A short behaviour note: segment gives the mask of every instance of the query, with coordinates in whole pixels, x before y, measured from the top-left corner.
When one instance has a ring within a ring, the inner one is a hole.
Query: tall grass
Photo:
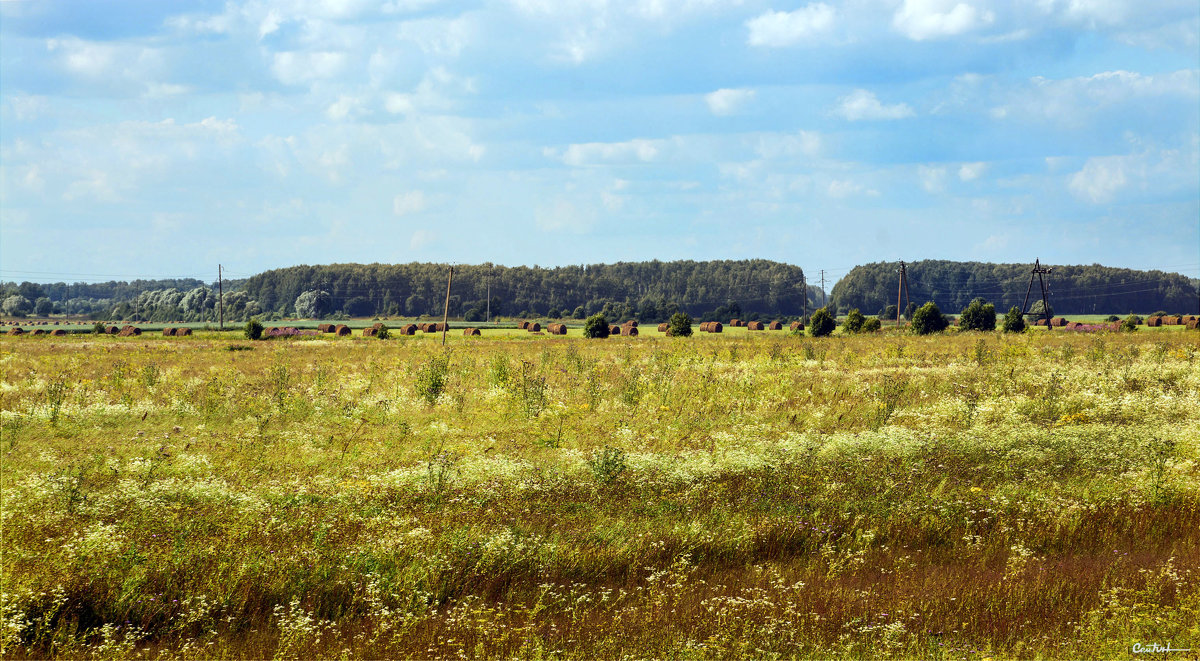
[[[264,342],[227,352],[231,340],[204,333],[182,344],[149,339],[45,342],[0,338],[3,526],[0,642],[4,658],[621,657],[1108,657],[1129,655],[1133,643],[1200,643],[1200,472],[1200,335],[1184,334],[1038,335],[873,336],[826,339],[734,336],[681,339],[497,339],[453,344],[448,354],[419,339]]]

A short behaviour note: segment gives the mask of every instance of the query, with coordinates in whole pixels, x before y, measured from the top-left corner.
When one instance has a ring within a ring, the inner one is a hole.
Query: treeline
[[[1196,310],[1198,302],[1196,285],[1182,274],[1107,267],[1099,265],[1045,265],[1054,269],[1048,277],[1051,306],[1056,314],[1147,313],[1160,310],[1181,313]],[[1023,305],[1030,280],[1032,265],[926,260],[911,263],[906,266],[909,296],[915,305],[933,300],[942,310],[961,311],[975,298],[980,297],[995,304],[997,311]],[[897,302],[899,271],[897,262],[881,262],[856,267],[834,285],[830,301],[842,312],[857,308],[867,314],[873,314]],[[1030,305],[1040,298],[1040,288],[1036,279],[1029,300]]]
[[[499,266],[491,264],[455,266],[450,298],[450,316],[482,321],[490,309],[490,315],[568,317],[582,318],[600,311],[615,317],[655,321],[669,317],[674,311],[685,311],[697,317],[733,314],[783,316],[800,314],[804,304],[803,273],[798,266],[764,260],[628,262],[544,268]],[[317,308],[308,308],[313,297],[304,299],[304,310],[327,314],[340,312],[354,316],[386,315],[441,316],[446,297],[447,264],[413,263],[396,265],[368,264],[305,265],[268,271],[248,278],[242,290],[266,312],[291,313],[303,293],[317,291]],[[809,288],[809,310],[819,298],[819,291]]]
[[[53,314],[82,315],[96,318],[144,321],[201,321],[216,320],[217,282],[210,286],[197,279],[188,279],[116,281],[101,283],[52,283],[10,282],[0,283],[0,310],[7,316],[19,317],[28,315],[45,316]],[[230,311],[245,318],[245,311],[255,314],[258,310],[242,293],[236,292],[245,280],[225,280],[224,285],[227,319]]]

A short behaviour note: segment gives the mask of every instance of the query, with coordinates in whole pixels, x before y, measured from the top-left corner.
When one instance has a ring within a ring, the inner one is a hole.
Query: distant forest
[[[678,310],[701,320],[792,318],[802,315],[806,295],[810,313],[822,300],[820,289],[810,283],[805,293],[803,271],[797,266],[765,260],[637,262],[556,267],[508,267],[489,264],[455,266],[449,315],[470,321],[482,321],[490,311],[492,317],[584,317],[601,311],[615,320],[663,321]],[[302,317],[442,316],[449,265],[411,262],[407,264],[340,264],[273,269],[245,279],[224,281],[224,319]],[[139,321],[216,321],[220,307],[216,284],[187,279],[96,283],[0,283],[0,303],[6,316],[65,314]],[[1197,281],[1179,274],[1103,267],[1054,265],[1049,280],[1051,306],[1057,314],[1104,313],[1195,312],[1198,306]],[[986,298],[1002,311],[1022,304],[1029,281],[1031,265],[926,260],[907,265],[910,300],[917,305],[932,300],[947,313],[957,313],[976,297]],[[896,262],[857,266],[833,286],[829,302],[841,315],[854,308],[872,315],[895,303],[899,280]],[[1041,296],[1035,282],[1030,305]]]
[[[1053,270],[1047,277],[1050,305],[1056,314],[1129,313],[1147,313],[1160,310],[1180,313],[1195,312],[1200,303],[1195,282],[1180,274],[1106,267],[1050,264]],[[908,291],[912,302],[919,305],[932,300],[946,313],[957,313],[979,296],[994,304],[999,312],[1023,305],[1030,281],[1032,264],[1002,264],[926,260],[906,264]],[[830,299],[842,312],[856,307],[865,314],[875,314],[887,306],[896,304],[899,285],[899,268],[897,262],[882,262],[855,267],[833,286]],[[1040,299],[1040,286],[1035,279],[1028,304]]]

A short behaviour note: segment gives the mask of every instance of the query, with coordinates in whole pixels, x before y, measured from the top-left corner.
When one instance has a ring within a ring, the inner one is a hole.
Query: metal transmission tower
[[[907,285],[907,280],[906,263],[903,261],[899,261],[900,266],[899,271],[900,275],[898,291],[897,308],[897,315],[896,322],[899,327],[901,323],[901,313],[907,309],[911,304],[911,300],[909,296]],[[905,307],[900,307],[903,300]]]
[[[806,277],[802,272],[801,276],[802,294],[802,318],[807,324],[807,292]]]
[[[822,303],[823,307],[827,307],[827,302],[825,288],[825,278],[824,271],[823,268],[820,272],[820,277],[822,296]]]
[[[1035,276],[1039,281],[1041,292],[1041,296],[1043,303],[1043,315],[1049,329],[1051,320],[1049,302],[1048,304],[1049,289],[1046,283],[1045,278],[1054,270],[1051,268],[1046,268],[1040,265],[1040,258],[1037,258],[1031,272],[1031,278],[1021,310],[1023,316],[1028,313],[1028,302]]]

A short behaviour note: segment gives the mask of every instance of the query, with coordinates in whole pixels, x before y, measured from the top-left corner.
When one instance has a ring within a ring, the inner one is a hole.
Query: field
[[[433,336],[250,341],[205,331],[188,338],[88,336],[0,338],[2,433],[2,656],[20,658],[1109,658],[1130,656],[1133,644],[1200,648],[1200,334],[1177,327],[1125,334],[1059,332],[810,338],[742,331],[671,339],[645,328],[642,337],[593,340],[503,333],[468,339],[451,332],[446,351]]]

